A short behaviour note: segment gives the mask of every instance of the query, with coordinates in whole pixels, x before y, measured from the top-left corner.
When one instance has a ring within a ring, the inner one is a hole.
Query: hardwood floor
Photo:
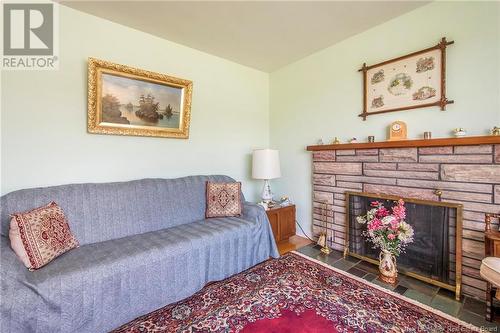
[[[278,249],[280,254],[282,255],[288,252],[299,249],[312,243],[309,239],[296,235],[295,235],[286,240],[277,243]]]

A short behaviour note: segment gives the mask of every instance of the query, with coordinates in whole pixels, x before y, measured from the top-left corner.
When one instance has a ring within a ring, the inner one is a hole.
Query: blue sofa
[[[202,288],[207,282],[221,280],[266,260],[279,255],[265,211],[259,206],[244,201],[242,217],[205,219],[205,185],[207,180],[225,182],[234,180],[226,176],[193,176],[176,179],[146,179],[127,182],[96,184],[80,184],[21,190],[4,195],[0,198],[1,210],[1,332],[107,332],[142,315],[173,302],[186,298]],[[80,242],[80,247],[64,254],[39,270],[31,272],[26,269],[10,248],[8,236],[9,213],[23,211],[46,204],[55,200],[65,211],[72,231]]]

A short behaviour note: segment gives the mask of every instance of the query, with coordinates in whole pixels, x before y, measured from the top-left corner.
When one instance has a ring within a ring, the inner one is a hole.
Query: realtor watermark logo
[[[3,40],[2,44],[3,48],[1,65],[3,70],[53,70],[58,69],[58,4],[51,2],[2,2],[3,34]]]

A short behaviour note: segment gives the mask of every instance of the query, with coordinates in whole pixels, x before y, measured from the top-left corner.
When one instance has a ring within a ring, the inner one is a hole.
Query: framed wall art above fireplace
[[[369,66],[365,63],[359,71],[363,73],[363,111],[359,116],[366,120],[366,116],[377,114],[433,106],[437,106],[445,111],[446,105],[454,102],[446,98],[446,47],[454,42],[448,41],[443,37],[437,45],[429,48]]]

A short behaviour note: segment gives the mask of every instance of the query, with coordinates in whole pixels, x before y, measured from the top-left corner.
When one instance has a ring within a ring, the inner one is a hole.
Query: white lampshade
[[[279,150],[265,149],[259,149],[253,151],[252,170],[252,177],[255,179],[262,179],[267,180],[281,177],[280,167],[279,154]]]

